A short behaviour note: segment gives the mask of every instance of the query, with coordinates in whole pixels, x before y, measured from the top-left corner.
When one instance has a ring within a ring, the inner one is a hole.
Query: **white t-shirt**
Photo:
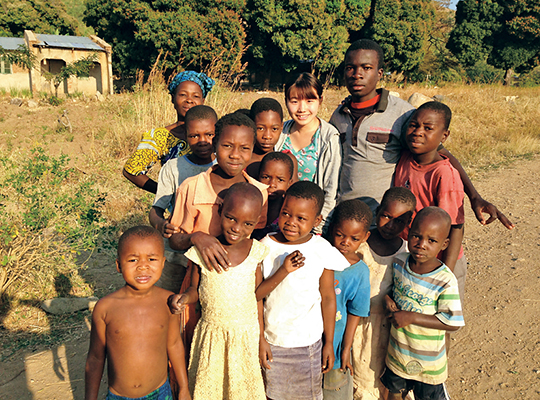
[[[305,258],[304,266],[291,273],[266,297],[264,307],[265,331],[265,339],[272,345],[289,348],[310,346],[322,338],[323,331],[323,323],[321,307],[321,297],[319,289],[319,280],[325,268],[341,272],[351,265],[342,254],[327,241],[319,236],[313,235],[309,241],[303,244],[281,244],[270,238],[275,234],[270,234],[260,241],[271,249],[268,255],[263,262],[263,275],[265,279],[274,274],[281,266],[286,256],[296,250],[300,251]]]

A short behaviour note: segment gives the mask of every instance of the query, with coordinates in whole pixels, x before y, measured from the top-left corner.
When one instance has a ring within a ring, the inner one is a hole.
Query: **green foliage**
[[[239,60],[244,49],[245,32],[238,12],[242,7],[242,3],[231,0],[219,3],[164,0],[157,1],[143,0],[117,0],[113,2],[104,2],[100,0],[88,0],[86,7],[84,22],[95,29],[97,34],[113,46],[113,68],[124,76],[134,75],[137,70],[149,71],[151,66],[158,60],[158,66],[170,71],[185,68],[205,69],[211,67],[217,68],[217,73],[240,71]]]
[[[19,45],[17,50],[6,50],[0,45],[0,57],[8,60],[9,63],[18,65],[24,68],[31,69],[34,65],[36,61],[36,56],[24,45]]]
[[[479,61],[474,65],[466,68],[466,76],[469,82],[479,84],[485,84],[502,83],[504,76],[504,71],[496,68],[488,64],[484,61]]]
[[[400,1],[388,0],[375,0],[374,13],[371,17],[369,23],[364,30],[365,37],[369,37],[378,42],[384,50],[387,68],[391,71],[402,71],[407,77],[415,74],[419,66],[423,61],[429,44],[430,34],[434,26],[435,18],[434,3],[430,0],[404,0]]]
[[[81,176],[76,170],[68,166],[69,160],[67,156],[54,157],[47,155],[42,148],[34,148],[20,158],[0,157],[3,172],[0,178],[0,251],[0,297],[13,284],[17,285],[24,281],[42,284],[48,279],[52,280],[57,273],[74,267],[73,256],[82,251],[94,249],[97,243],[102,223],[101,210],[104,204],[105,198],[98,190],[94,181]]]
[[[316,0],[312,1],[298,0],[249,0],[246,6],[247,10],[245,15],[250,25],[250,37],[251,41],[249,51],[250,58],[265,78],[267,84],[272,72],[292,71],[301,63],[308,63],[312,71],[321,72],[331,71],[338,66],[348,45],[348,26],[352,29],[362,27],[369,10],[369,2],[361,0]]]
[[[49,0],[23,0],[21,1],[2,2],[0,5],[0,36],[23,37],[25,30],[32,30],[38,33],[47,34],[78,35],[77,21],[66,12],[64,5],[61,1]]]
[[[98,57],[96,53],[93,53],[72,63],[67,64],[61,68],[60,72],[56,74],[44,71],[43,70],[42,74],[46,81],[47,81],[53,85],[55,89],[55,98],[58,98],[58,89],[61,83],[72,76],[76,76],[79,77],[84,76],[88,76],[90,70],[93,66],[95,61],[97,61]],[[51,102],[52,96],[49,100],[52,105],[56,105]]]
[[[518,85],[524,87],[531,87],[540,86],[540,67],[538,67],[526,74],[522,74],[520,75]]]
[[[483,1],[471,0],[463,0],[458,3],[456,15],[456,24],[447,46],[465,66],[471,66],[479,61],[486,60],[492,66],[506,70],[528,71],[540,62],[540,6],[537,0],[487,0]]]

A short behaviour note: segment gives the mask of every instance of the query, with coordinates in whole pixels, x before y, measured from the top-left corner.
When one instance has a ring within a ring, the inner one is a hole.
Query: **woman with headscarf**
[[[171,96],[171,100],[177,113],[177,122],[167,126],[151,130],[143,134],[142,139],[136,150],[127,161],[123,170],[123,175],[137,186],[147,191],[155,194],[157,190],[157,183],[146,175],[148,171],[158,160],[163,164],[170,159],[190,153],[190,149],[187,143],[184,125],[184,118],[187,111],[194,106],[204,104],[205,98],[216,82],[203,73],[198,73],[194,71],[184,71],[177,74],[169,85],[168,90]]]

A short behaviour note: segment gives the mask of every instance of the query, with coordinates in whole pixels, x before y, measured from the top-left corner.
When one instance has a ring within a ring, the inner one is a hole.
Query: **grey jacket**
[[[318,141],[319,157],[317,165],[318,166],[314,176],[314,182],[323,189],[325,196],[325,202],[322,210],[323,222],[314,231],[320,233],[331,210],[335,207],[338,187],[342,156],[342,152],[339,133],[335,127],[327,122],[319,118],[321,125],[320,135]],[[289,133],[294,121],[290,120],[284,123],[283,131],[275,147],[275,151],[281,151],[283,147],[286,137]]]

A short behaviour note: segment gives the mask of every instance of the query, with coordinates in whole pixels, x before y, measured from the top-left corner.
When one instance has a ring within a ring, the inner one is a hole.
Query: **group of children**
[[[93,313],[91,342],[86,369],[86,399],[96,399],[104,363],[108,359],[109,398],[197,399],[402,399],[412,390],[416,399],[448,399],[444,385],[447,375],[445,332],[463,327],[462,298],[454,272],[461,265],[464,284],[466,262],[462,254],[464,185],[441,146],[448,136],[451,111],[444,104],[431,102],[414,111],[375,89],[381,75],[382,53],[374,42],[365,40],[352,44],[345,57],[345,80],[351,96],[334,112],[347,114],[334,126],[316,116],[322,100],[322,86],[312,74],[302,73],[285,86],[286,105],[292,119],[284,124],[281,105],[271,98],[258,99],[247,114],[238,112],[220,117],[208,106],[192,104],[182,119],[190,153],[166,163],[160,172],[156,198],[149,217],[152,227],[135,227],[125,232],[119,240],[117,266],[127,285],[99,301]],[[373,146],[382,152],[400,145],[396,171],[393,186],[380,177],[384,195],[360,195],[358,185],[349,181],[363,172],[355,170],[355,157],[370,157]],[[361,125],[391,110],[395,124],[406,127],[403,133]]]

